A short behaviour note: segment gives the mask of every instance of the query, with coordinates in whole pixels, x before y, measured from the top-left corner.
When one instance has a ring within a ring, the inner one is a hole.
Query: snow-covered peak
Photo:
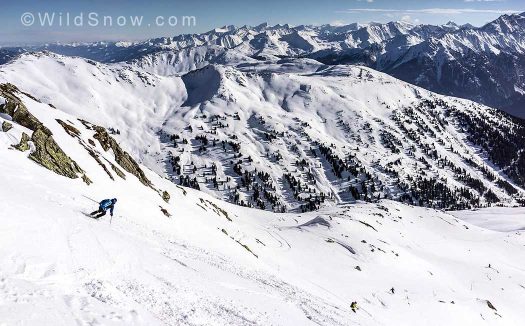
[[[460,29],[461,27],[459,25],[452,21],[450,21],[445,24],[440,26],[443,28],[447,31],[455,31]]]
[[[237,29],[234,25],[225,25],[225,26],[218,28],[213,29],[212,32],[217,33],[225,33],[233,31]]]
[[[460,26],[463,29],[472,29],[476,27],[472,25],[473,24],[467,23]]]
[[[481,30],[493,32],[503,33],[505,34],[517,32],[522,34],[525,27],[525,12],[521,14],[516,14],[504,15],[500,17],[494,21],[483,26]]]

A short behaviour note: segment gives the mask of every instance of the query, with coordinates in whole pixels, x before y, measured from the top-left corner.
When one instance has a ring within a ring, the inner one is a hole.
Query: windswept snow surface
[[[480,227],[496,231],[507,232],[518,231],[525,231],[525,208],[494,207],[486,208],[487,209],[451,212],[453,215]]]
[[[165,203],[156,191],[143,185],[132,175],[112,181],[75,139],[66,134],[53,119],[59,118],[75,126],[86,139],[93,133],[73,117],[20,95],[31,111],[51,129],[57,142],[83,168],[94,183],[88,186],[80,181],[58,176],[27,159],[27,154],[10,149],[25,129],[16,124],[8,133],[0,132],[0,325],[10,325],[331,325],[522,325],[525,321],[525,239],[520,231],[498,232],[471,225],[445,212],[413,207],[390,201],[332,207],[306,214],[278,214],[234,206],[193,190],[181,188],[147,170],[147,174],[155,186],[172,194],[170,204]],[[96,201],[113,197],[119,198],[113,220],[108,216],[95,220],[84,215],[97,208]],[[109,161],[112,157],[97,145],[100,155]],[[160,206],[173,215],[169,218],[161,213]],[[358,308],[354,313],[349,306],[355,301]]]

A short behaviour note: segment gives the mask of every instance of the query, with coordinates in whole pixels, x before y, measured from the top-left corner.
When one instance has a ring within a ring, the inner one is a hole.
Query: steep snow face
[[[96,64],[77,58],[68,58],[52,55],[28,55],[0,69],[0,80],[13,83],[29,93],[59,109],[120,132],[116,137],[146,166],[176,183],[196,188],[233,203],[275,211],[308,210],[338,203],[387,198],[430,207],[456,209],[500,203],[512,204],[523,195],[524,175],[518,147],[523,135],[523,125],[494,110],[466,101],[436,95],[367,68],[347,66],[325,66],[308,59],[290,59],[267,63],[247,62],[235,66],[211,65],[182,76],[162,77],[132,70],[128,66]],[[505,162],[498,154],[506,147],[513,153]]]
[[[500,116],[493,110],[464,101],[437,96],[361,67],[318,67],[315,72],[299,73],[277,73],[271,65],[245,65],[239,70],[217,66],[210,66],[183,76],[190,100],[168,120],[163,131],[170,137],[167,148],[172,148],[171,153],[175,175],[187,175],[206,184],[208,189],[245,202],[253,201],[262,208],[296,208],[294,202],[300,202],[303,210],[313,201],[324,200],[337,202],[357,199],[388,198],[403,200],[410,191],[418,192],[427,186],[416,181],[422,177],[440,181],[454,189],[478,188],[477,193],[489,201],[487,195],[495,190],[503,198],[508,198],[514,190],[500,192],[488,184],[504,182],[498,178],[492,179],[491,174],[498,175],[471,146],[463,129],[462,115],[485,118],[497,131],[505,123],[514,123]],[[264,198],[265,191],[274,190],[280,201],[276,206],[271,197]],[[208,88],[202,88],[204,79],[208,81]],[[209,97],[208,89],[213,89],[214,97]],[[421,205],[424,198],[413,199]]]
[[[525,18],[523,14],[520,15],[516,14],[510,15],[504,15],[492,22],[487,24],[480,29],[488,31],[494,31],[500,33],[515,33],[513,32],[521,33],[523,32],[523,28],[525,28]]]
[[[97,153],[104,164],[116,164],[110,152],[90,140],[95,138],[90,124],[19,93],[26,107],[51,130],[57,142],[85,171],[93,181],[91,185],[59,176],[27,159],[27,153],[9,149],[27,129],[15,123],[9,132],[0,132],[0,224],[0,320],[9,325],[29,324],[44,325],[95,324],[112,325],[254,325],[438,325],[520,325],[525,319],[523,308],[525,275],[524,239],[516,210],[478,211],[479,221],[471,212],[457,212],[476,225],[496,214],[515,218],[513,228],[506,222],[505,232],[492,231],[472,225],[444,212],[407,206],[387,200],[374,204],[357,203],[304,214],[277,214],[230,205],[197,191],[177,186],[143,167],[154,188],[167,191],[172,196],[167,204],[154,189],[142,184],[130,174],[112,179],[87,151],[85,145]],[[118,197],[115,216],[95,220],[85,215],[96,209],[99,199]],[[56,120],[61,120],[77,130],[72,136]],[[493,217],[490,228],[500,229]],[[1,115],[0,124],[8,117]],[[164,216],[162,209],[172,217]]]
[[[453,32],[445,34],[441,37],[429,41],[438,43],[452,52],[459,52],[463,54],[468,51],[481,52],[486,52],[494,54],[498,54],[502,51],[513,53],[523,53],[525,50],[525,14],[515,14],[511,15],[504,15],[492,22],[482,27],[475,29],[460,29]]]
[[[39,54],[26,54],[12,64],[0,67],[1,81],[22,85],[23,90],[35,96],[44,103],[61,103],[56,107],[67,113],[72,113],[79,117],[97,124],[118,130],[122,138],[125,139],[134,156],[146,161],[151,157],[146,152],[158,150],[159,144],[156,131],[169,116],[185,101],[186,93],[184,85],[179,78],[169,78],[133,70],[129,68],[116,65],[110,66],[79,58],[73,58],[41,53]]]

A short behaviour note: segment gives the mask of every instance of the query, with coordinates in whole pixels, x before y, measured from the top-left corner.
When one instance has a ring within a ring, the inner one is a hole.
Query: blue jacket
[[[105,199],[99,203],[99,209],[105,211],[110,210],[110,214],[113,215],[114,207],[115,206],[113,201],[110,199]]]

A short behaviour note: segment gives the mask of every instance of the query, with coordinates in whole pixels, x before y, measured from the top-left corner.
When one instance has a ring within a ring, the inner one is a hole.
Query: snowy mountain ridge
[[[525,128],[522,122],[497,111],[468,101],[437,95],[364,67],[324,65],[309,59],[286,59],[276,62],[243,62],[236,65],[210,65],[177,77],[152,74],[125,64],[105,64],[47,53],[24,54],[17,60],[0,68],[0,81],[12,83],[23,91],[60,110],[119,132],[115,136],[141,163],[178,184],[195,188],[232,203],[274,211],[310,211],[323,206],[360,200],[373,201],[385,198],[433,208],[458,209],[496,204],[514,205],[522,202],[525,179],[521,149]]]
[[[29,47],[23,51],[37,51],[46,50],[68,56],[79,56],[104,63],[127,62],[136,68],[162,75],[179,75],[205,66],[210,63],[234,65],[244,62],[262,61],[266,60],[277,61],[284,58],[311,58],[326,64],[355,64],[367,66],[432,91],[447,95],[465,98],[504,110],[516,116],[525,116],[522,109],[525,86],[523,70],[525,59],[525,13],[505,15],[478,28],[468,24],[461,26],[449,23],[440,26],[426,25],[415,25],[404,22],[353,24],[338,26],[325,25],[317,26],[302,25],[298,26],[262,24],[258,26],[225,26],[200,34],[189,34],[151,39],[143,42],[106,42],[63,44],[48,44],[44,46]],[[13,59],[22,50],[6,48],[0,50],[0,64]]]
[[[287,24],[271,26],[265,23],[255,27],[247,26],[238,27],[230,26],[219,28],[200,34],[185,34],[173,37],[165,37],[148,40],[144,42],[103,42],[79,44],[48,44],[43,49],[64,54],[67,48],[82,50],[82,48],[89,48],[91,53],[96,56],[97,50],[106,51],[105,55],[93,59],[104,62],[121,62],[131,59],[118,57],[118,53],[112,53],[112,47],[129,49],[130,57],[134,56],[131,52],[138,52],[135,56],[140,57],[139,52],[147,54],[165,50],[179,51],[183,49],[204,46],[219,46],[226,49],[237,48],[246,55],[267,57],[302,56],[306,54],[318,56],[317,52],[324,50],[337,51],[365,49],[377,44],[382,50],[382,54],[388,52],[392,62],[397,61],[403,54],[403,48],[414,46],[426,41],[440,45],[452,52],[479,51],[487,51],[496,54],[502,51],[523,53],[525,48],[523,14],[502,15],[496,20],[478,28],[467,25],[461,26],[449,23],[441,26],[425,25],[415,25],[401,21],[386,23],[352,24],[341,26],[323,25],[319,26],[309,25],[291,26]],[[90,56],[79,52],[78,56]],[[396,48],[399,53],[392,53]]]

